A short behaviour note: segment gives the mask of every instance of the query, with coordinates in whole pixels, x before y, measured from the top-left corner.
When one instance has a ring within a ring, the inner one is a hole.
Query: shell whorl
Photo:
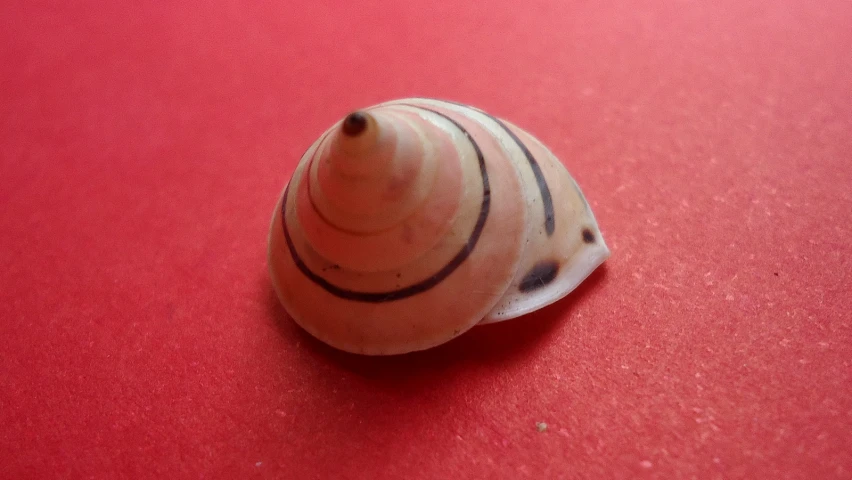
[[[320,147],[320,152],[311,165],[310,198],[324,218],[336,227],[352,232],[371,233],[386,229],[407,217],[422,203],[432,186],[435,162],[424,149],[424,144],[410,125],[393,117],[381,116],[377,118],[368,113],[355,112],[344,120],[339,128],[335,128]],[[360,128],[354,135],[350,121],[352,117],[365,119]]]
[[[280,299],[296,322],[323,341],[343,350],[371,354],[391,354],[423,349],[443,343],[477,324],[517,317],[551,303],[566,295],[610,255],[582,192],[558,160],[537,139],[515,126],[472,107],[429,99],[406,99],[384,103],[351,113],[329,129],[305,153],[283,195],[270,232],[270,270]]]
[[[299,217],[310,243],[322,255],[334,264],[360,272],[374,272],[403,267],[435,246],[454,224],[464,197],[472,194],[465,189],[465,177],[475,176],[475,162],[464,161],[465,157],[481,155],[475,142],[459,146],[450,129],[459,127],[452,125],[437,129],[431,124],[425,124],[412,111],[396,108],[387,108],[359,114],[367,118],[366,128],[355,137],[344,131],[346,123],[332,128],[317,147],[317,153],[309,161],[310,182],[300,192],[309,199],[298,205]]]

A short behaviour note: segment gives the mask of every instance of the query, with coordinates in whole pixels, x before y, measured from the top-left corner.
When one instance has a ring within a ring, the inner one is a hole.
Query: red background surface
[[[852,161],[852,5],[848,1],[590,2],[586,1],[398,2],[388,0],[349,2],[90,2],[4,2],[0,10],[0,102],[0,273],[0,464],[3,478],[633,478],[852,478],[852,300]],[[436,350],[394,358],[365,358],[339,353],[309,338],[288,319],[272,292],[265,265],[266,236],[272,209],[298,157],[322,130],[351,109],[411,94],[444,97],[476,105],[533,131],[560,156],[588,195],[614,256],[569,299],[522,320],[477,329]]]

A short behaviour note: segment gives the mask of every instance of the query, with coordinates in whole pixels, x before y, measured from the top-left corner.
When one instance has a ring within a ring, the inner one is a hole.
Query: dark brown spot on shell
[[[529,292],[545,286],[552,282],[556,277],[560,267],[557,262],[550,260],[537,263],[523,278],[518,288],[522,292]]]
[[[583,241],[590,244],[595,242],[595,236],[593,232],[589,229],[585,227],[582,232]]]
[[[357,136],[366,130],[368,122],[367,116],[361,112],[353,112],[346,117],[343,122],[342,129],[343,133],[349,136]]]

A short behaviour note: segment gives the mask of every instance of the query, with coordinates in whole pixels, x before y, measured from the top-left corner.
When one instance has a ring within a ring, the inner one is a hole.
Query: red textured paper
[[[281,478],[304,479],[473,478],[852,479],[852,51],[852,5],[847,1],[587,2],[583,1],[387,2],[5,2],[0,9],[0,320],[0,475],[4,478]],[[351,109],[416,94],[471,103],[531,130],[562,159],[586,193],[614,255],[570,298],[522,320],[479,328],[436,350],[395,358],[362,358],[337,352],[309,338],[288,319],[273,294],[266,270],[266,235],[274,205],[299,156],[324,129]]]

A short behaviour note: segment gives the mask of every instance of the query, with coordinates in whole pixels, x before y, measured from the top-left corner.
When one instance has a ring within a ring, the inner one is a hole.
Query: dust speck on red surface
[[[851,5],[848,1],[593,2],[543,0],[426,4],[414,2],[215,2],[189,5],[176,2],[4,3],[0,17],[0,409],[0,465],[7,478],[508,478],[731,478],[848,479],[852,474],[852,186]],[[613,256],[567,299],[528,317],[475,329],[434,350],[391,359],[345,355],[321,344],[292,324],[275,297],[266,270],[266,239],[273,207],[301,154],[324,129],[353,109],[412,95],[461,100],[509,120],[536,135],[564,162],[589,199]]]

